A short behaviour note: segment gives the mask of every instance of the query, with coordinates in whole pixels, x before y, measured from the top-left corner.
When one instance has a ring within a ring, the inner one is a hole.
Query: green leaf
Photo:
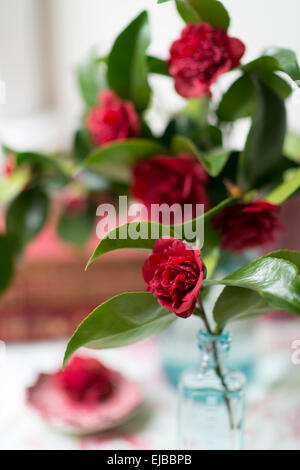
[[[13,274],[13,263],[14,265],[13,256],[13,251],[12,244],[9,238],[5,235],[0,234],[0,256],[1,260],[0,275],[0,293],[4,291],[9,284],[12,278]]]
[[[111,177],[117,181],[128,182],[131,176],[131,167],[138,161],[150,157],[157,154],[167,153],[166,149],[160,144],[154,140],[138,139],[131,139],[126,141],[114,143],[103,147],[95,151],[83,162],[84,166],[94,166],[105,176]]]
[[[291,132],[287,132],[284,144],[284,148],[283,151],[285,156],[293,161],[297,163],[300,163],[300,136],[296,134]]]
[[[168,71],[166,60],[163,60],[159,58],[152,56],[147,56],[147,61],[149,73],[157,74],[170,77],[170,75]]]
[[[224,289],[218,298],[215,304],[213,313],[215,322],[222,328],[229,322],[231,322],[261,315],[270,312],[272,308],[268,301],[263,298],[256,292],[249,289],[237,287],[226,287]]]
[[[16,153],[16,164],[20,167],[27,163],[32,164],[39,167],[50,167],[57,169],[61,171],[61,167],[58,161],[52,156],[45,154],[34,152],[18,152],[20,153]]]
[[[230,122],[253,115],[255,109],[256,89],[252,79],[250,75],[246,73],[243,75],[235,82],[231,86],[223,96],[221,101],[217,110],[217,116],[221,122]],[[286,99],[291,93],[291,88],[287,82],[273,72],[264,72],[259,73],[260,81],[277,93],[282,99]]]
[[[204,230],[204,245],[202,248],[202,256],[207,272],[206,278],[211,279],[217,267],[220,257],[221,252],[220,247],[220,242],[218,234],[212,228],[211,221],[211,217],[206,217],[205,221]]]
[[[176,0],[176,6],[179,13],[185,22],[190,23],[195,23],[206,22],[214,26],[218,26],[226,30],[228,29],[230,22],[230,18],[225,8],[222,3],[216,0]]]
[[[292,93],[292,89],[290,85],[285,80],[275,73],[270,72],[272,73],[261,74],[260,79],[263,83],[274,91],[284,100],[288,98],[291,94]]]
[[[210,100],[206,97],[196,99],[188,99],[185,107],[180,114],[185,115],[191,118],[198,124],[199,128],[203,128],[208,125],[208,120],[210,109]]]
[[[280,205],[281,204],[295,193],[300,187],[300,169],[297,169],[292,175],[291,177],[286,180],[280,185],[272,191],[269,195],[264,198],[271,203]]]
[[[286,310],[300,315],[300,279],[299,275],[300,261],[300,253],[287,250],[281,250],[269,254],[240,269],[231,275],[219,281],[205,281],[205,285],[216,285],[218,284],[226,286],[216,304],[214,312],[214,318],[218,325],[222,328],[226,322],[237,316],[243,316],[261,313],[265,313],[273,309]],[[237,304],[237,308],[233,308],[232,299],[229,295],[233,295]],[[246,289],[246,293],[243,289],[239,292],[238,288]],[[257,295],[253,295],[251,291],[254,291]],[[259,300],[258,296],[263,300]]]
[[[256,187],[264,181],[280,163],[282,159],[282,151],[286,129],[286,109],[283,101],[275,92],[255,78],[253,78],[257,93],[257,97],[255,111],[252,122],[252,126],[249,133],[244,151],[240,154],[239,173],[239,184],[246,190]]]
[[[157,3],[160,4],[170,1],[171,0],[157,0]]]
[[[133,249],[152,250],[154,244],[156,239],[168,235],[173,236],[174,234],[172,227],[163,226],[159,223],[147,221],[141,221],[139,222],[131,222],[117,227],[109,232],[106,236],[102,238],[88,262],[86,269],[99,257],[109,252],[122,249]],[[139,233],[147,235],[144,237],[138,237],[134,238],[129,236],[130,233]],[[159,235],[155,236],[152,236],[154,233]]]
[[[148,18],[148,14],[144,11],[119,35],[114,44],[108,59],[108,78],[109,86],[122,98],[132,101],[138,111],[142,111],[147,108],[151,92],[148,82],[148,69],[146,52],[150,43],[150,35]]]
[[[245,74],[235,81],[223,96],[217,111],[217,115],[220,121],[229,122],[252,115],[255,105],[255,96],[256,96],[254,83],[249,75]]]
[[[158,333],[171,324],[177,318],[174,314],[161,307],[151,293],[140,292],[136,293],[125,293],[112,298],[95,309],[79,326],[70,340],[65,353],[64,366],[69,358],[79,347],[86,346],[95,349],[115,348],[131,344],[142,340],[148,337]]]
[[[225,150],[221,148],[217,148],[205,153],[204,158],[205,158],[206,166],[208,172],[211,176],[215,177],[219,175],[220,174],[227,163],[229,158],[230,158],[232,152],[230,151]]]
[[[45,192],[40,187],[36,187],[27,190],[17,196],[8,207],[6,213],[6,230],[8,235],[16,244],[17,250],[20,250],[40,232],[44,225],[47,219],[49,206],[49,199]]]
[[[0,181],[0,204],[3,205],[8,203],[16,197],[20,193],[22,192],[30,180],[30,172],[26,169],[20,169],[11,174],[10,176]]]
[[[61,239],[68,243],[81,247],[85,244],[90,237],[93,229],[94,223],[94,216],[92,211],[88,207],[88,209],[77,214],[64,211],[60,216],[57,227],[57,232]]]
[[[100,72],[100,68],[99,63],[97,58],[93,53],[78,67],[77,74],[77,78],[80,91],[85,103],[88,108],[95,106],[97,103],[97,98],[99,93],[103,87],[101,85]]]
[[[92,151],[93,150],[93,146],[88,132],[86,129],[80,128],[75,134],[73,146],[73,152],[76,159],[76,160],[81,161],[85,159]]]
[[[200,219],[204,218],[205,226],[206,226],[214,215],[228,206],[236,202],[238,198],[228,198],[218,205],[198,218],[179,226],[164,226],[156,222],[145,221],[139,222],[131,222],[116,228],[111,231],[101,240],[87,264],[87,268],[99,257],[111,251],[122,249],[135,249],[152,250],[155,240],[164,236],[172,236],[183,239],[187,228],[194,228]],[[134,236],[137,234],[144,234],[144,236]],[[193,242],[196,240],[195,239],[186,241]]]
[[[218,176],[221,172],[226,164],[232,152],[223,149],[217,148],[205,153],[200,152],[196,146],[191,140],[186,137],[179,135],[175,135],[172,140],[172,148],[173,152],[177,154],[185,152],[189,153],[193,155],[201,162],[208,174],[214,177]]]
[[[279,69],[278,61],[274,58],[269,56],[262,56],[257,59],[254,60],[247,64],[243,65],[239,68],[245,72],[257,75],[258,76],[265,75],[266,73],[270,73],[276,71],[280,70]]]
[[[299,252],[295,250],[281,249],[283,250],[278,250],[274,252],[269,253],[269,254],[264,256],[263,258],[268,257],[270,257],[278,259],[282,259],[292,263],[297,267],[298,271],[300,271],[300,252]]]
[[[264,54],[270,56],[275,59],[278,63],[278,68],[282,71],[289,75],[292,79],[298,83],[298,86],[300,86],[300,69],[298,61],[295,52],[289,49],[285,49],[276,47],[271,47],[264,50]]]
[[[201,22],[201,18],[197,12],[190,4],[188,0],[175,0],[176,6],[178,12],[182,18],[186,23],[199,23]]]

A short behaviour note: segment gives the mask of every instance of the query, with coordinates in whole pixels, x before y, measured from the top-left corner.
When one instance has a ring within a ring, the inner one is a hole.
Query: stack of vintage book
[[[85,273],[85,266],[99,240],[91,240],[87,247],[79,251],[70,247],[57,239],[52,225],[49,225],[28,248],[22,260],[17,264],[15,276],[10,287],[0,299],[0,339],[7,342],[12,341],[24,341],[62,337],[70,335],[81,320],[98,305],[105,300],[123,291],[133,291],[146,290],[141,275],[141,267],[146,254],[137,252],[110,253],[97,260]]]

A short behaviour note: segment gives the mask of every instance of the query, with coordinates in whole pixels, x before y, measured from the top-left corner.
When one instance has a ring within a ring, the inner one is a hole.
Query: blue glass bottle
[[[198,365],[183,372],[179,382],[179,411],[178,434],[178,448],[184,450],[241,450],[243,446],[243,433],[245,398],[245,389],[246,381],[245,376],[241,372],[230,370],[227,366],[227,361],[231,340],[229,333],[223,333],[218,337],[201,330],[198,336],[198,342],[201,355]]]

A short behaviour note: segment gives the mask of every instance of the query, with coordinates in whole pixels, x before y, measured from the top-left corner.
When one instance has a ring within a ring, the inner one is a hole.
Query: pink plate
[[[91,434],[113,428],[122,423],[131,416],[142,403],[142,393],[139,385],[122,377],[119,373],[115,373],[114,384],[115,382],[115,389],[112,395],[101,402],[94,404],[87,404],[74,401],[59,387],[51,374],[40,374],[37,379],[34,385],[30,387],[26,390],[28,405],[45,421],[49,424],[64,432],[81,435]]]

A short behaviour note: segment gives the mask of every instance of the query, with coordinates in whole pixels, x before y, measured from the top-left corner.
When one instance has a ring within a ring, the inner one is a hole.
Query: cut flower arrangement
[[[300,253],[286,250],[269,253],[222,279],[214,279],[222,251],[240,253],[249,248],[256,248],[274,240],[277,232],[285,229],[280,220],[280,205],[297,192],[300,186],[299,142],[297,137],[287,132],[285,101],[292,92],[292,83],[300,83],[300,69],[294,51],[274,47],[266,49],[260,57],[244,64],[245,44],[229,34],[230,16],[218,0],[175,0],[178,12],[186,24],[171,46],[168,58],[161,59],[147,54],[150,41],[148,14],[143,11],[118,37],[107,57],[91,57],[79,69],[79,83],[86,109],[74,140],[73,159],[29,153],[16,153],[7,148],[7,178],[0,194],[9,203],[6,212],[6,235],[1,237],[7,268],[1,279],[4,288],[10,276],[13,256],[39,232],[45,222],[49,197],[76,188],[77,198],[66,198],[58,226],[61,236],[80,234],[80,244],[93,229],[93,210],[103,188],[112,190],[115,194],[129,194],[149,207],[153,204],[205,204],[205,213],[201,216],[205,229],[203,247],[199,248],[199,235],[192,240],[178,236],[178,226],[163,226],[157,221],[137,221],[114,229],[101,240],[88,264],[109,252],[121,249],[143,249],[151,252],[143,267],[146,292],[124,293],[110,299],[98,307],[81,323],[68,343],[64,364],[81,345],[99,349],[120,347],[142,340],[161,331],[176,321],[184,321],[193,315],[202,321],[203,329],[199,335],[202,364],[196,375],[185,375],[181,382],[179,446],[185,448],[241,448],[244,394],[244,381],[241,375],[227,370],[225,357],[231,343],[225,328],[229,322],[260,315],[278,309],[300,314]],[[186,106],[168,122],[163,134],[154,135],[146,119],[151,100],[150,74],[163,75],[182,97],[187,99]],[[242,118],[251,118],[251,125],[243,151],[224,148],[224,135],[229,133],[233,122]],[[211,402],[219,412],[213,442],[205,437],[205,422],[202,412]],[[217,104],[213,101],[215,81],[234,70],[239,75]],[[206,297],[216,284],[224,287],[214,306],[212,323],[205,310]],[[182,222],[183,228],[197,226],[198,219]],[[121,237],[125,230],[136,237]],[[137,236],[146,230],[148,238]],[[7,246],[13,247],[11,257]]]
[[[298,83],[300,71],[294,51],[276,47],[268,48],[256,60],[246,63],[244,57],[246,47],[241,38],[235,38],[229,33],[230,17],[220,1],[213,0],[172,0],[186,24],[170,46],[169,55],[162,59],[148,54],[151,41],[148,14],[144,10],[117,37],[108,55],[103,57],[92,54],[79,66],[77,76],[84,109],[70,154],[25,151],[19,152],[5,146],[5,177],[0,183],[0,203],[4,212],[5,228],[0,238],[0,250],[2,258],[0,292],[7,287],[12,277],[15,260],[21,255],[27,244],[36,238],[55,211],[58,236],[71,245],[81,248],[93,233],[96,209],[102,201],[109,202],[118,195],[128,195],[148,206],[152,204],[204,204],[207,211],[217,207],[229,196],[241,198],[214,220],[210,236],[206,235],[205,251],[206,265],[209,277],[217,265],[222,250],[239,252],[273,240],[276,232],[282,228],[279,219],[279,205],[296,192],[300,184],[300,172],[298,168],[300,143],[299,138],[287,131],[285,101],[292,93],[293,82]],[[186,105],[167,121],[165,128],[159,135],[153,131],[148,114],[153,102],[152,98],[151,79],[152,75],[159,75],[186,100]],[[231,135],[232,124],[242,118],[250,118],[252,123],[244,149],[239,151],[224,144]],[[217,102],[214,98],[214,86],[221,76],[231,74],[233,70],[238,77]]]
[[[142,272],[147,287],[146,292],[124,293],[109,300],[98,307],[82,322],[68,343],[64,363],[81,345],[99,349],[120,347],[136,342],[161,331],[177,320],[197,316],[204,326],[198,337],[203,362],[197,372],[184,374],[180,384],[178,445],[182,448],[241,448],[244,398],[244,377],[226,369],[226,355],[231,342],[225,328],[229,322],[261,315],[274,310],[285,310],[300,315],[300,252],[283,250],[267,254],[222,279],[214,279],[214,274],[222,249],[237,253],[274,241],[277,232],[286,229],[280,220],[280,204],[296,193],[300,185],[300,174],[295,153],[295,136],[287,135],[285,100],[291,93],[290,80],[299,80],[300,71],[294,52],[270,47],[260,58],[242,65],[245,46],[242,41],[228,35],[229,15],[221,3],[215,0],[176,0],[177,9],[186,24],[179,39],[173,41],[168,61],[146,55],[147,43],[147,13],[142,13],[117,39],[109,56],[100,60],[107,68],[107,77],[111,90],[100,93],[98,105],[87,114],[87,128],[102,147],[89,156],[87,162],[103,172],[110,151],[110,164],[117,163],[124,169],[126,160],[132,172],[131,194],[148,207],[160,203],[204,203],[204,246],[199,250],[199,234],[192,240],[178,237],[178,226],[165,227],[156,221],[133,222],[113,230],[101,240],[88,264],[110,251],[128,248],[151,250]],[[141,112],[146,108],[150,94],[146,72],[173,76],[176,91],[189,100],[186,107],[170,121],[164,134],[154,141],[168,149],[140,159],[137,136],[150,131],[141,117],[138,127],[134,112]],[[244,148],[241,152],[224,150],[221,138],[229,123],[244,117],[251,117],[252,123]],[[217,107],[210,103],[213,93],[213,85],[220,75],[238,69],[241,75],[225,93]],[[212,439],[207,438],[206,419],[203,414],[207,399],[219,412]],[[214,304],[213,321],[206,315],[205,306],[207,294],[216,285],[225,286]],[[114,132],[122,136],[123,142],[105,146],[106,124],[116,122]],[[118,113],[107,110],[107,102],[116,102],[116,94],[125,101],[119,103]],[[182,228],[195,226],[198,219],[182,222]],[[126,118],[127,128],[120,126],[120,115]],[[129,236],[125,239],[119,235],[126,230]],[[155,228],[159,236],[150,238]],[[126,81],[129,76],[129,62],[132,81]],[[139,236],[146,231],[148,238]],[[137,46],[131,49],[134,38]],[[168,227],[170,236],[164,236]]]

